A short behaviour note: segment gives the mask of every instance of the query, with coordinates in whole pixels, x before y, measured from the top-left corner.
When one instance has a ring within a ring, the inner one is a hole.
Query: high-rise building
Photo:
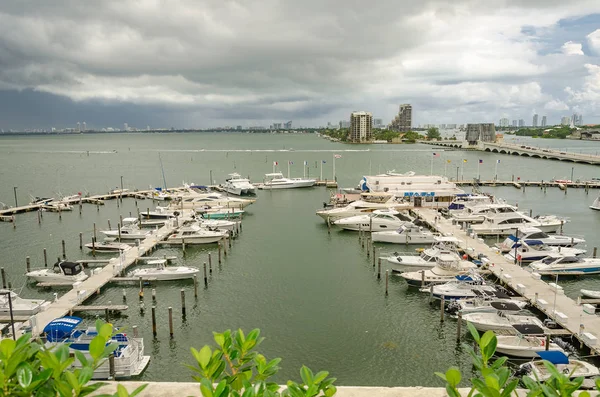
[[[124,123],[124,127],[123,131],[129,131],[129,128],[128,123]]]
[[[538,114],[534,114],[533,117],[532,125],[533,127],[537,127],[538,125]]]
[[[576,124],[580,126],[583,125],[583,118],[582,114],[579,114],[578,120],[578,124]]]
[[[542,116],[541,125],[541,127],[546,127],[547,123],[547,116],[543,115],[545,116]]]
[[[491,142],[495,142],[496,138],[496,132],[494,123],[480,123],[478,124],[467,124],[465,138],[470,145],[475,145],[478,141]]]
[[[512,125],[513,127],[517,127],[517,120],[515,119],[516,120],[512,120]]]
[[[401,104],[399,107],[399,112],[397,116],[393,119],[390,125],[390,129],[396,131],[410,131],[412,128],[412,106],[409,104]]]
[[[519,127],[524,127],[524,121],[523,119],[519,119],[518,124]]]
[[[373,119],[373,127],[376,128],[381,128],[383,127],[383,123],[382,119],[378,118],[379,119]]]
[[[87,131],[87,126],[85,120],[82,124],[82,130],[83,132]]]
[[[350,120],[350,137],[351,141],[356,142],[367,142],[372,140],[372,114],[369,112],[360,111],[351,113]]]
[[[572,119],[573,119],[573,123],[575,126],[579,126],[583,124],[582,115],[580,114],[574,113]]]
[[[566,125],[566,126],[570,125],[571,119],[571,118],[567,116],[563,116],[561,119],[561,125]]]
[[[509,125],[509,119],[507,118],[502,118],[501,120],[500,118],[499,125],[501,127],[508,127]]]
[[[292,129],[292,122],[291,120],[289,121],[284,123],[283,126],[284,129]]]
[[[339,127],[342,128],[350,128],[350,122],[345,120],[343,120],[339,122]]]
[[[77,132],[81,132],[81,123],[79,122],[77,122]]]

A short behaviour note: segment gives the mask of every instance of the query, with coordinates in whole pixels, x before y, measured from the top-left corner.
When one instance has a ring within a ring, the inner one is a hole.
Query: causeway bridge
[[[484,142],[480,141],[475,145],[469,145],[467,141],[419,141],[419,143],[465,150],[475,150],[503,154],[525,156],[537,158],[564,161],[578,163],[582,163],[594,165],[600,165],[600,156],[596,155],[577,153],[552,149],[544,149],[531,146],[500,142]]]

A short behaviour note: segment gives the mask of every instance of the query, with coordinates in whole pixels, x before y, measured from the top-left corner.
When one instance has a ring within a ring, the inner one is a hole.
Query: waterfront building
[[[532,125],[533,127],[537,127],[538,125],[538,114],[534,114],[533,116]]]
[[[367,142],[372,140],[372,115],[370,112],[359,111],[351,113],[350,121],[350,140],[353,142]]]
[[[541,127],[546,127],[547,123],[547,116],[543,115],[545,116],[542,116],[541,125]]]
[[[390,125],[390,129],[396,131],[404,132],[412,130],[412,105],[408,104],[401,104],[399,107],[399,112],[397,116],[393,119]]]
[[[524,121],[523,119],[519,119],[518,124],[519,127],[524,127]]]
[[[291,120],[289,121],[284,123],[283,126],[284,129],[292,129],[292,122]]]
[[[566,116],[563,116],[561,119],[561,125],[565,126],[566,125],[570,125],[571,120],[570,117]]]
[[[499,126],[502,127],[508,127],[509,125],[509,119],[507,118],[501,118],[499,122]]]
[[[475,145],[478,141],[491,142],[495,142],[496,138],[496,132],[494,123],[479,123],[475,124],[467,124],[465,139],[467,140],[470,145]]]
[[[81,132],[81,123],[79,122],[77,122],[77,132]]]
[[[129,128],[128,123],[124,123],[124,126],[123,131],[129,131]]]
[[[515,119],[516,120],[512,120],[512,125],[513,127],[517,127],[517,120]]]

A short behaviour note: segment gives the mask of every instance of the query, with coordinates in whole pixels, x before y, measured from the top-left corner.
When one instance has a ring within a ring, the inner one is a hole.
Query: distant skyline
[[[367,111],[387,125],[397,113],[398,105],[409,102],[413,108],[413,126],[421,124],[496,122],[501,118],[532,120],[533,114],[547,115],[547,125],[559,124],[562,117],[583,113],[585,123],[600,123],[600,2],[588,0],[565,2],[557,0],[502,0],[491,2],[425,0],[421,2],[377,0],[366,5],[335,0],[328,2],[280,0],[229,2],[180,0],[175,2],[133,1],[83,2],[72,0],[33,3],[16,0],[0,2],[0,129],[76,128],[76,123],[86,121],[88,129],[128,125],[140,128],[207,128],[223,126],[266,126],[294,119],[294,126],[318,127],[349,118],[352,111]]]

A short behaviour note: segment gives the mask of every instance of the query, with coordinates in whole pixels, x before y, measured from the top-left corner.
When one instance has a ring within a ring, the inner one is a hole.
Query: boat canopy
[[[496,309],[502,311],[519,311],[522,309],[517,305],[515,304],[510,302],[500,301],[496,301],[494,302],[490,302],[490,306],[491,306]]]
[[[82,267],[81,263],[62,261],[57,263],[53,266],[61,268],[64,274],[69,275],[74,275],[78,274],[83,271],[83,267]]]
[[[569,360],[567,355],[561,351],[553,350],[546,351],[544,350],[545,351],[540,351],[536,352],[542,359],[548,361],[553,364],[569,364]]]
[[[65,316],[67,317],[58,318],[54,320],[47,324],[43,331],[46,335],[49,342],[59,342],[70,336],[73,330],[82,322],[82,318],[71,316]]]
[[[544,330],[542,328],[535,324],[512,324],[513,328],[518,332],[523,335],[542,335],[544,334]]]

